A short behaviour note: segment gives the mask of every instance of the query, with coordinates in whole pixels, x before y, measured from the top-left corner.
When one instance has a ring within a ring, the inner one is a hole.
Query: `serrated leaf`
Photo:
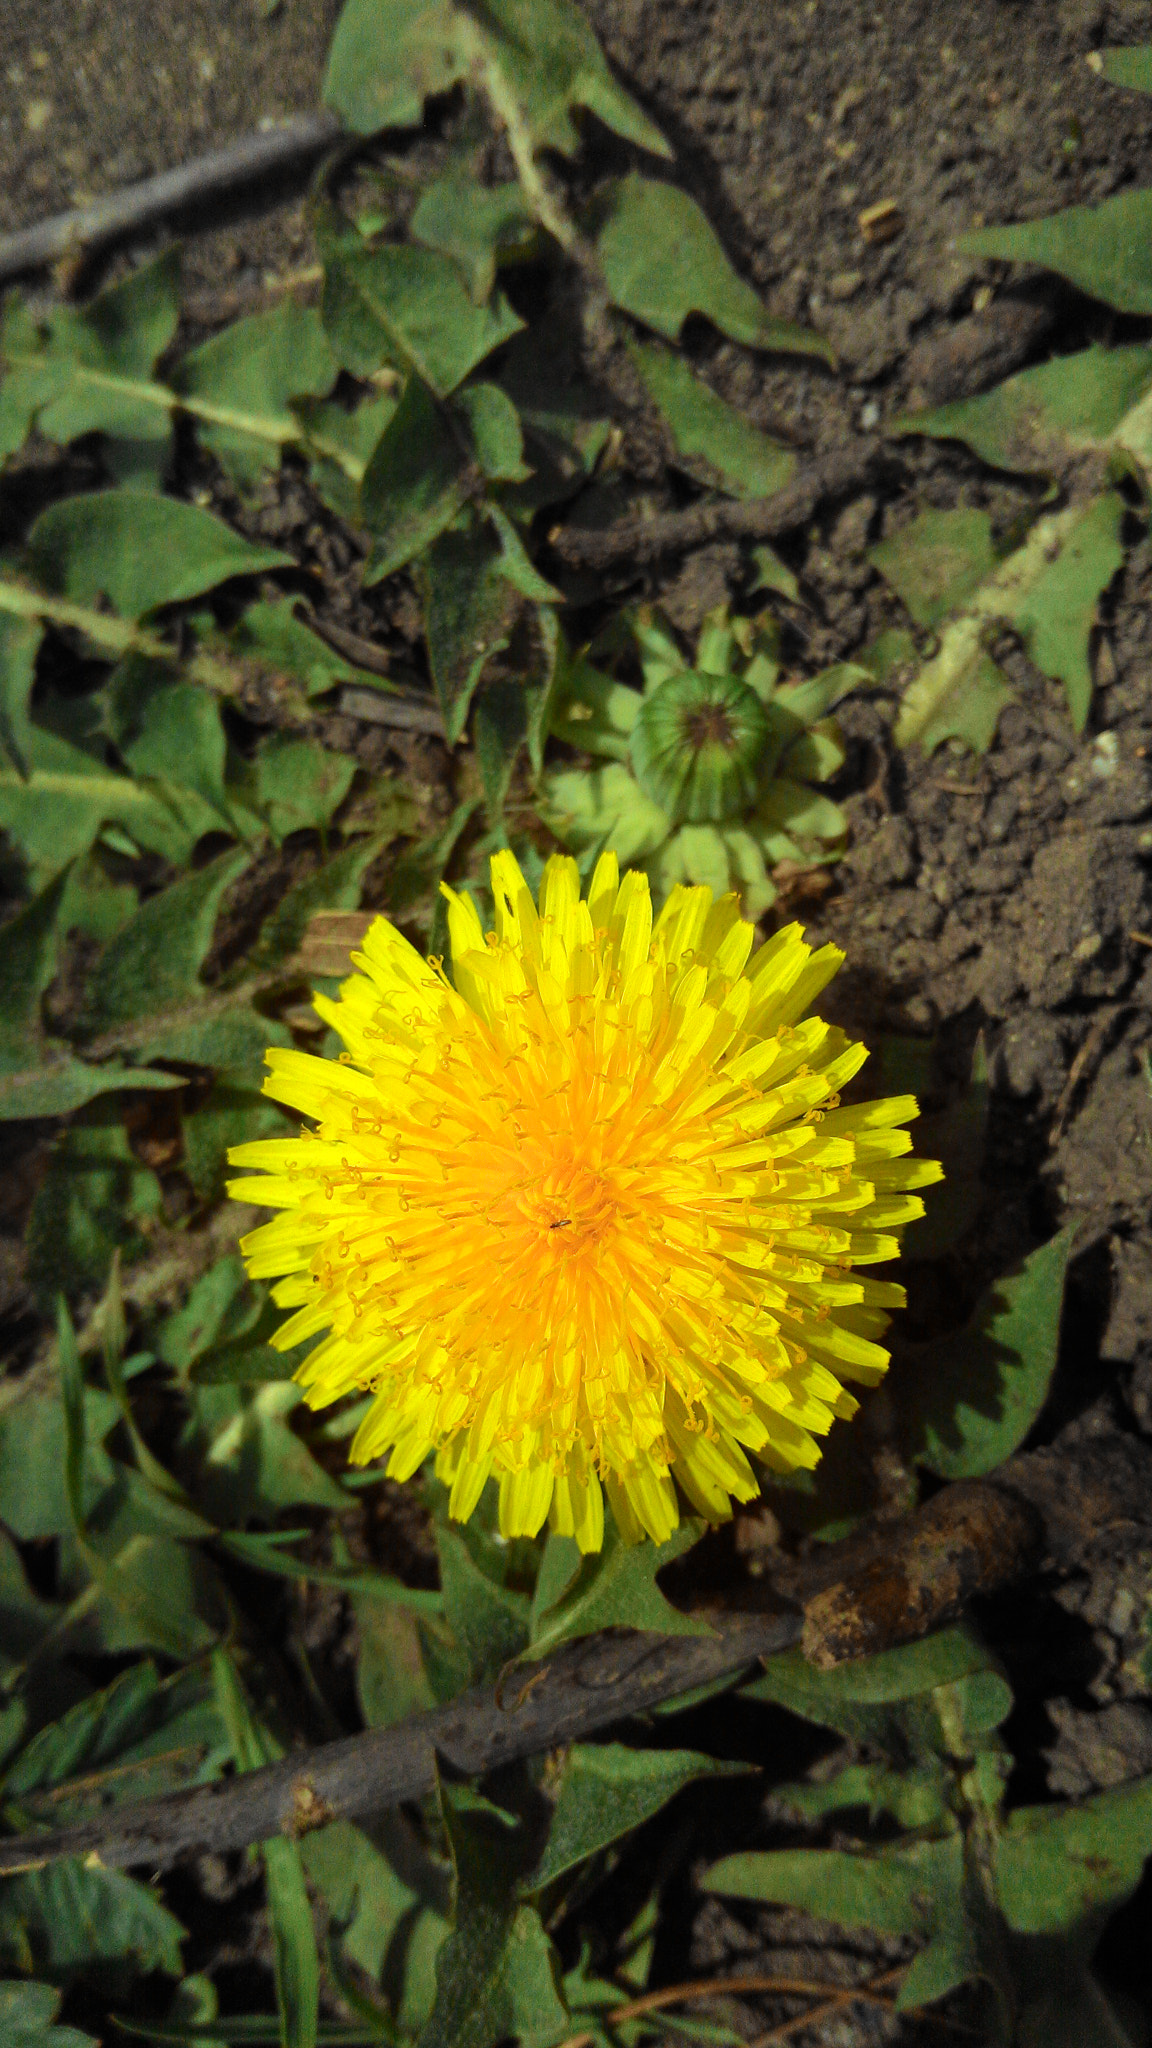
[[[510,181],[485,188],[473,178],[452,172],[425,185],[408,227],[414,240],[451,258],[467,277],[470,294],[476,305],[488,299],[494,287],[497,267],[503,255],[530,247],[538,229],[518,182]]]
[[[453,1860],[456,1898],[453,1929],[438,1955],[436,2001],[419,2048],[490,2048],[492,2044],[514,2034],[523,2048],[554,2048],[570,2030],[569,2016],[559,1992],[556,1958],[534,1907],[516,1904],[515,1886],[524,1862],[523,1827],[509,1824],[511,1817],[441,1780],[440,1803]]]
[[[502,825],[503,809],[516,759],[528,736],[528,702],[525,687],[519,680],[503,679],[488,686],[477,700],[473,724],[473,736],[478,767],[490,820],[496,828]]]
[[[157,1176],[134,1158],[118,1114],[104,1102],[91,1103],[58,1141],[31,1207],[26,1238],[30,1281],[42,1301],[52,1301],[63,1284],[72,1295],[105,1280],[114,1248],[140,1246],[140,1224],[157,1218],[163,1205]]]
[[[85,1015],[86,1028],[95,1033],[139,1018],[153,1011],[193,1000],[203,994],[198,973],[210,945],[222,896],[248,864],[248,853],[238,850],[175,882],[146,901],[134,917],[106,946],[91,977]]]
[[[218,1073],[208,1096],[194,1109],[184,1111],[181,1119],[184,1151],[184,1169],[199,1201],[205,1205],[222,1197],[228,1175],[228,1152],[236,1145],[263,1137],[286,1135],[284,1112],[261,1092],[254,1072]],[[261,1035],[265,1040],[270,1036],[267,1028]],[[281,1372],[285,1363],[279,1358]]]
[[[834,358],[828,344],[808,329],[770,317],[753,288],[735,272],[707,217],[692,198],[675,186],[646,179],[633,172],[611,184],[600,198],[606,214],[597,238],[597,250],[613,304],[673,342],[690,312],[702,313],[727,336],[748,346]]]
[[[361,524],[359,489],[372,454],[395,413],[399,399],[390,392],[380,392],[348,408],[337,401],[295,400],[292,409],[300,422],[302,443],[309,460],[312,483],[329,508],[355,528]]]
[[[11,768],[0,768],[0,827],[7,831],[26,860],[35,885],[44,886],[71,861],[88,852],[103,827],[114,824],[124,828],[132,842],[176,860],[187,858],[196,840],[205,829],[203,803],[190,829],[171,790],[156,789],[109,770],[101,760],[35,727],[29,733],[31,758],[27,777]]]
[[[456,743],[463,731],[473,693],[489,660],[508,645],[509,635],[522,607],[522,600],[503,570],[503,549],[487,529],[473,523],[465,532],[444,532],[428,549],[420,566],[429,660],[450,746]]]
[[[632,1749],[616,1742],[597,1745],[574,1744],[568,1749],[544,1854],[520,1889],[533,1894],[654,1815],[687,1785],[705,1777],[740,1774],[750,1767],[724,1762],[691,1751]]]
[[[329,340],[341,364],[359,377],[371,377],[387,362],[409,377],[415,375],[437,397],[445,399],[481,361],[524,325],[502,297],[477,307],[456,264],[437,251],[391,244],[374,249],[339,254],[327,265],[322,313]]]
[[[1069,1226],[988,1289],[965,1329],[928,1347],[907,1347],[895,1368],[894,1397],[907,1454],[944,1478],[973,1478],[991,1471],[1021,1445],[1044,1405],[1056,1364],[1065,1279],[1075,1231]]]
[[[574,153],[579,139],[567,112],[573,106],[586,107],[613,130],[656,154],[670,154],[660,133],[613,78],[592,31],[571,0],[490,0],[483,10],[445,0],[351,0],[342,12],[330,53],[323,98],[357,134],[372,134],[385,127],[418,125],[426,98],[490,68],[514,102],[534,144]]]
[[[243,824],[225,788],[226,742],[218,700],[204,688],[175,676],[167,666],[132,653],[115,670],[108,688],[108,728],[127,766],[139,780],[168,792],[190,831],[199,834],[222,830],[235,837]],[[188,804],[189,791],[200,804]]]
[[[1036,263],[1061,275],[1089,295],[1124,313],[1152,314],[1152,189],[1123,190],[1096,207],[1076,206],[1032,222],[974,230],[958,238],[957,247],[966,254]]]
[[[160,1969],[174,1976],[181,1974],[180,1944],[185,1931],[151,1888],[120,1871],[95,1868],[74,1859],[64,1859],[41,1869],[6,1879],[0,1891],[0,1956],[20,1967],[30,1955],[33,1967],[54,1975],[65,1975],[98,1965],[132,1963],[141,1974]]]
[[[1096,619],[1099,600],[1125,561],[1120,536],[1125,504],[1117,492],[1106,492],[1094,499],[1064,526],[1037,574],[1023,578],[1011,610],[1011,621],[1021,633],[1038,668],[1063,680],[1074,731],[1083,732],[1091,703],[1092,676],[1088,658],[1089,635]]]
[[[0,1412],[0,1520],[23,1542],[64,1534],[72,1525],[65,1481],[67,1430],[59,1394],[21,1390]],[[85,1389],[86,1415],[85,1441],[79,1479],[81,1512],[87,1515],[114,1483],[114,1464],[103,1448],[103,1439],[115,1425],[119,1410],[111,1396],[98,1389]]]
[[[1126,415],[1152,389],[1152,350],[1142,344],[1108,348],[1095,344],[1075,355],[1063,355],[1016,373],[988,392],[923,412],[900,415],[890,431],[961,441],[992,466],[1024,473],[1045,473],[1059,468],[1070,456],[1105,445]]]
[[[627,1546],[613,1523],[606,1523],[603,1550],[580,1559],[573,1574],[552,1603],[533,1612],[531,1645],[526,1654],[534,1659],[546,1655],[563,1642],[609,1627],[624,1627],[673,1635],[712,1635],[707,1623],[672,1606],[656,1583],[657,1573],[695,1543],[701,1532],[701,1524],[689,1518],[660,1546],[649,1541]],[[574,1545],[570,1539],[551,1538],[555,1542]]]
[[[101,292],[86,307],[56,306],[39,322],[18,301],[7,311],[0,334],[0,356],[7,371],[0,393],[0,458],[22,444],[34,419],[48,439],[65,443],[94,430],[106,434],[105,458],[117,481],[148,486],[157,484],[170,454],[172,394],[153,381],[153,365],[174,339],[179,313],[179,254],[174,248]]]
[[[295,566],[294,558],[278,550],[257,547],[199,506],[139,490],[120,488],[100,492],[77,493],[60,500],[36,519],[28,538],[30,566],[44,588],[86,604],[106,596],[120,616],[136,621],[166,604],[194,598],[236,576]]]
[[[346,1511],[349,1497],[317,1462],[300,1436],[290,1426],[289,1418],[304,1399],[300,1388],[285,1378],[251,1389],[228,1384],[202,1385],[196,1396],[196,1420],[188,1454],[197,1456],[198,1472],[193,1497],[218,1524],[242,1528],[250,1517],[268,1519],[282,1508],[304,1505]]]
[[[126,1066],[114,1061],[99,1066],[66,1057],[20,1072],[7,1072],[0,1076],[0,1122],[23,1121],[67,1115],[102,1096],[126,1090],[168,1089],[185,1085],[179,1075]]]
[[[376,1984],[384,1976],[392,1991],[399,1966],[404,1978],[395,2018],[406,2033],[425,2022],[434,1997],[433,1958],[447,1931],[449,1869],[422,1851],[415,1834],[401,1813],[382,1816],[373,1826],[380,1848],[348,1822],[336,1822],[303,1838],[300,1850],[310,1882],[318,1888],[334,1921],[340,1925],[340,1950]]]
[[[475,1684],[494,1681],[506,1665],[524,1650],[528,1637],[530,1603],[526,1595],[485,1572],[477,1558],[475,1534],[438,1520],[435,1527],[443,1597],[443,1625],[427,1623],[424,1630],[425,1663],[433,1689],[441,1699],[449,1698]]]
[[[68,876],[62,875],[24,909],[0,927],[0,1076],[4,1077],[27,1065],[41,1037],[40,999],[56,972],[60,910]],[[0,1077],[0,1097],[5,1081]]]
[[[228,635],[229,644],[241,658],[254,658],[300,679],[308,696],[322,694],[343,682],[379,689],[388,688],[379,676],[359,667],[336,652],[296,614],[301,600],[294,595],[274,600],[262,600],[248,607]]]
[[[469,488],[469,454],[424,384],[416,377],[409,378],[400,402],[367,467],[360,492],[360,513],[375,542],[364,574],[367,584],[393,572],[430,547],[453,521],[466,501]]]
[[[673,352],[633,342],[628,350],[649,392],[670,427],[678,454],[689,459],[689,472],[703,481],[717,480],[722,488],[742,500],[768,497],[788,483],[796,468],[796,457],[788,448],[756,429],[694,373],[684,358]],[[698,475],[701,460],[706,468],[702,477]]]
[[[300,422],[290,406],[291,399],[326,396],[335,380],[338,367],[316,309],[301,307],[288,296],[276,307],[234,322],[181,359],[172,376],[174,390],[199,402],[198,439],[218,457],[227,471],[241,487],[252,488],[270,466],[277,465],[282,447],[300,439]]]
[[[995,1848],[996,1885],[1009,1925],[1019,1933],[1036,1934],[1066,1931],[1103,1908],[1114,1907],[1135,1890],[1152,1847],[1152,1777],[1143,1777],[1075,1804],[1021,1807],[1009,1815]]]
[[[921,512],[906,528],[870,549],[867,558],[897,593],[912,618],[921,626],[935,627],[962,608],[994,572],[998,558],[993,545],[991,518],[987,511],[971,509],[941,511],[930,509]]]
[[[261,743],[255,761],[255,803],[277,842],[293,833],[305,829],[324,831],[347,794],[356,771],[356,762],[350,755],[335,753],[311,740],[295,739],[286,734],[272,734]]]
[[[764,1671],[741,1688],[741,1697],[770,1702],[857,1739],[876,1740],[888,1716],[875,1717],[872,1710],[919,1699],[941,1686],[954,1685],[970,1674],[989,1669],[989,1652],[969,1628],[962,1625],[941,1630],[918,1642],[843,1663],[827,1671],[819,1671],[799,1650],[780,1652],[764,1661]]]
[[[941,632],[939,651],[905,690],[895,734],[899,746],[917,743],[929,752],[948,736],[960,737],[978,752],[989,744],[999,716],[1011,693],[1005,678],[983,648],[983,633],[997,620],[1018,629],[1038,667],[1064,681],[1074,725],[1082,730],[1092,694],[1088,647],[1099,599],[1124,560],[1119,535],[1124,509],[1119,493],[1108,490],[1087,503],[1039,519],[1023,545],[1008,556],[969,600],[968,609]]]

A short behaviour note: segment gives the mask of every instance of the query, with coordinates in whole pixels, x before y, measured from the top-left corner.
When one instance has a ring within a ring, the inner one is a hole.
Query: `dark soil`
[[[954,0],[944,9],[915,0],[587,0],[610,57],[677,146],[678,169],[775,315],[812,322],[834,340],[841,369],[754,355],[701,328],[688,343],[711,382],[755,424],[816,451],[878,426],[911,403],[977,391],[1039,354],[1111,336],[1111,317],[1041,278],[1007,286],[1005,268],[958,255],[952,238],[982,221],[1029,218],[1152,180],[1150,101],[1105,85],[1085,59],[1099,45],[1152,40],[1152,0]],[[1152,1431],[1152,691],[1152,548],[1136,545],[1110,598],[1095,650],[1097,689],[1088,734],[1076,740],[1060,693],[1009,650],[1005,662],[1018,693],[987,756],[897,754],[884,698],[851,705],[853,847],[827,884],[785,897],[785,907],[849,954],[834,1003],[866,1037],[935,1034],[938,1100],[957,1095],[982,1030],[993,1084],[983,1204],[962,1247],[969,1291],[1070,1219],[1077,1225],[1067,1350],[1045,1429]],[[8,0],[0,95],[0,225],[13,226],[194,153],[274,115],[314,106],[337,0],[287,0],[271,13],[247,0],[160,10],[129,0],[114,10],[63,0]],[[1008,1604],[987,1618],[1011,1663],[1023,1664],[1035,1754],[1026,1796],[1079,1795],[1152,1770],[1152,1718],[1137,1665],[1151,1566],[1143,1554],[1031,1603]],[[785,647],[805,669],[855,653],[899,612],[865,559],[865,548],[928,504],[982,504],[1003,528],[1033,494],[948,447],[898,451],[885,485],[842,505],[783,549],[806,594]],[[795,1913],[742,1911],[696,1899],[680,1930],[687,1946],[657,1960],[675,1975],[767,1967],[781,1975],[857,1976],[895,1964],[901,1952],[845,1937]],[[190,241],[190,278],[222,320],[259,290],[265,273],[310,261],[304,215],[297,204]],[[685,630],[741,584],[738,550],[719,546],[630,589],[660,598]],[[844,2044],[913,2036],[878,2007],[857,2007],[806,2037]],[[1115,1981],[1139,1989],[1135,1906],[1108,1940]],[[284,491],[260,525],[298,538],[308,518]],[[867,241],[859,215],[891,200],[892,239]],[[433,743],[419,741],[409,767],[444,789]],[[698,1833],[699,1852],[735,1846]],[[332,616],[345,615],[335,564]],[[710,2015],[747,2024],[748,2008]],[[369,746],[352,731],[332,743]]]

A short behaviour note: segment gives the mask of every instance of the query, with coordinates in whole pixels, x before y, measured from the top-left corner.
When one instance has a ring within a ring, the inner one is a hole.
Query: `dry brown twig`
[[[0,1841],[0,1876],[66,1856],[82,1856],[108,1866],[165,1866],[190,1850],[225,1851],[285,1833],[296,1836],[333,1819],[378,1813],[434,1788],[438,1763],[467,1776],[580,1739],[704,1685],[743,1674],[760,1659],[800,1642],[819,1668],[918,1638],[956,1617],[970,1599],[1021,1578],[1045,1556],[1054,1571],[1075,1571],[1103,1548],[1110,1555],[1152,1542],[1152,1447],[1120,1434],[1014,1458],[991,1480],[952,1485],[912,1514],[826,1549],[815,1561],[782,1561],[772,1581],[756,1582],[760,1611],[708,1613],[708,1634],[668,1637],[615,1629],[568,1644],[541,1663],[542,1677],[501,1702],[493,1688],[477,1689],[430,1713],[301,1752],[259,1771],[117,1808],[80,1827]]]

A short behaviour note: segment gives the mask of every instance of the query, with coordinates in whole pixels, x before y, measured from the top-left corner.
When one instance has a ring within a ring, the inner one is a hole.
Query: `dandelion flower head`
[[[937,1164],[909,1157],[913,1096],[839,1106],[839,1092],[863,1064],[866,1049],[806,1011],[844,958],[832,945],[814,952],[792,924],[759,948],[734,896],[677,886],[654,924],[647,878],[602,856],[583,901],[575,862],[558,856],[547,863],[536,903],[512,854],[493,857],[494,930],[485,932],[469,895],[446,889],[453,970],[421,957],[384,917],[373,923],[336,1002],[317,995],[314,1006],[348,1048],[337,1061],[273,1048],[265,1092],[315,1121],[315,1130],[234,1148],[231,1161],[262,1172],[231,1183],[230,1193],[281,1212],[242,1241],[250,1274],[275,1279],[274,1300],[295,1310],[273,1340],[285,1348],[321,1337],[298,1374],[313,1407],[368,1388],[374,1397],[351,1447],[357,1463],[388,1453],[388,1473],[406,1479],[434,1452],[455,1518],[469,1518],[489,1477],[497,1479],[502,1533],[533,1536],[546,1521],[590,1552],[602,1546],[605,1498],[625,1540],[669,1538],[684,1502],[712,1521],[760,1490],[749,1456],[778,1473],[817,1463],[819,1437],[859,1405],[841,1382],[875,1383],[889,1361],[878,1339],[904,1290],[856,1270],[895,1257],[899,1228],[924,1212],[915,1189],[940,1177]]]

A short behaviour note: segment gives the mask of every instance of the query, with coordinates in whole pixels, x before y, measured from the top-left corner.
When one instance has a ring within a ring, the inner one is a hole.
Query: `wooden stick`
[[[0,280],[5,280],[163,222],[188,206],[303,161],[332,146],[344,133],[336,116],[322,109],[255,132],[186,164],[114,191],[90,203],[20,230],[0,240]]]

